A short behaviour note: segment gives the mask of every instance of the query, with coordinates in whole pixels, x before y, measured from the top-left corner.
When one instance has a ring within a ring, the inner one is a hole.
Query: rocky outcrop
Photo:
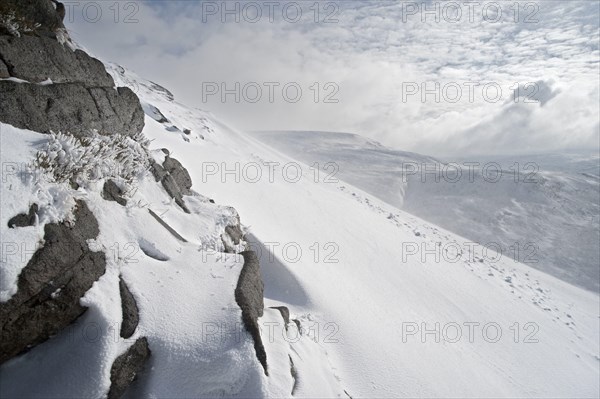
[[[0,57],[6,66],[11,77],[18,78],[33,83],[39,83],[49,79],[54,83],[80,83],[87,87],[103,87],[110,88],[114,87],[114,82],[111,76],[106,71],[102,62],[90,56],[83,51],[79,50],[74,51],[51,38],[45,37],[36,37],[23,35],[19,37],[7,36],[0,36]]]
[[[101,252],[91,252],[85,240],[96,238],[99,232],[97,220],[83,201],[78,201],[74,212],[75,222],[71,223],[49,224],[45,225],[44,246],[37,250],[19,276],[17,293],[8,301],[0,304],[0,364],[21,352],[46,340],[77,319],[87,309],[79,304],[79,300],[91,287],[96,280],[105,273],[106,265],[105,254]]]
[[[191,195],[192,180],[189,173],[178,160],[167,155],[163,163],[163,167],[173,178],[182,195]]]
[[[122,397],[128,387],[142,369],[148,358],[150,357],[151,353],[148,343],[147,338],[143,337],[137,340],[128,350],[114,361],[111,368],[110,377],[111,385],[108,394],[108,399],[118,399]]]
[[[8,227],[11,228],[22,227],[35,226],[38,209],[38,205],[34,203],[30,207],[28,214],[19,214],[12,218],[8,222]]]
[[[103,186],[102,196],[105,200],[117,202],[119,204],[123,206],[127,206],[127,201],[123,197],[123,192],[121,188],[112,180],[107,180]]]
[[[120,134],[125,135],[133,135],[142,131],[144,124],[144,115],[138,97],[128,88],[121,87],[117,89],[96,87],[90,88],[78,83],[67,83],[47,85],[26,84],[9,81],[0,81],[0,121],[21,128],[47,133],[51,131],[69,133],[78,136],[86,135],[93,129],[104,135]]]
[[[121,337],[128,338],[132,336],[136,329],[139,322],[139,312],[136,301],[124,280],[120,277],[119,284],[119,289],[121,298],[122,316],[122,321],[120,333]]]
[[[50,0],[3,0],[0,4],[0,14],[13,15],[19,26],[33,26],[20,33],[12,32],[8,29],[0,29],[0,78],[15,77],[26,82],[0,81],[0,121],[21,128],[47,133],[51,131],[67,133],[80,136],[95,130],[104,135],[119,134],[132,136],[142,131],[144,124],[144,112],[137,96],[129,88],[114,88],[114,82],[100,61],[79,50],[74,50],[58,41],[56,33],[61,32],[66,35],[60,16]]]
[[[242,311],[242,320],[245,327],[252,337],[254,341],[254,346],[257,358],[263,367],[266,375],[268,375],[266,351],[262,342],[258,320],[263,314],[264,303],[263,296],[264,287],[260,271],[259,259],[254,251],[245,251],[240,254],[244,257],[244,262],[235,291],[235,299]]]
[[[9,13],[13,13],[16,20],[22,28],[27,28],[28,31],[37,35],[54,36],[57,29],[64,29],[61,15],[57,11],[51,0],[3,0],[0,3],[0,14],[8,15]],[[6,28],[0,25],[0,34],[6,34],[10,33]]]
[[[162,165],[156,162],[152,162],[151,166],[151,170],[157,182],[161,182],[167,192],[186,213],[190,213],[183,199],[183,195],[191,195],[192,181],[188,171],[185,169],[179,161],[169,156],[168,152]]]

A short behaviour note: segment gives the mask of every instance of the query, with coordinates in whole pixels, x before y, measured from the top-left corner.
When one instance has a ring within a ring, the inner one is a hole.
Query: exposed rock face
[[[128,201],[123,198],[123,192],[119,186],[112,180],[107,180],[104,185],[102,194],[103,198],[109,201],[113,201],[125,207]]]
[[[139,322],[139,311],[135,300],[127,285],[121,277],[119,283],[123,318],[120,333],[121,337],[128,338],[132,336]]]
[[[156,162],[152,162],[151,166],[151,170],[157,182],[160,181],[167,192],[186,213],[190,213],[183,199],[183,195],[188,195],[192,194],[191,190],[192,182],[189,172],[185,169],[179,161],[167,155],[162,166]]]
[[[0,304],[0,364],[21,352],[46,340],[71,323],[87,309],[79,304],[79,300],[90,288],[97,279],[105,273],[106,265],[105,254],[101,252],[91,252],[85,240],[96,238],[99,232],[98,223],[84,201],[78,201],[75,213],[76,221],[71,225],[66,223],[45,225],[44,246],[36,252],[19,276],[17,293],[8,301]]]
[[[105,69],[103,63],[80,50],[73,51],[56,40],[46,37],[23,36],[19,37],[7,36],[0,36],[0,57],[7,67],[10,76],[28,81],[32,83],[38,83],[50,79],[55,83],[80,83],[88,87],[114,87],[114,81]]]
[[[38,210],[38,204],[32,204],[29,209],[28,214],[19,214],[8,221],[8,228],[22,227],[35,226],[36,218]]]
[[[244,265],[240,274],[235,293],[235,298],[242,311],[242,320],[246,329],[251,335],[254,341],[254,346],[258,360],[262,365],[267,375],[268,375],[266,352],[263,345],[258,324],[258,318],[262,316],[264,306],[263,295],[264,287],[260,271],[259,259],[254,251],[245,251],[241,253],[244,259]]]
[[[97,130],[100,134],[109,135],[114,134],[133,135],[141,131],[144,125],[144,115],[138,97],[128,88],[90,88],[78,83],[69,83],[46,85],[27,84],[8,81],[0,81],[0,121],[17,127],[45,133],[52,131],[57,132],[70,133],[77,136],[86,135],[93,129]]]
[[[50,0],[3,0],[0,4],[0,12],[5,13],[11,11],[15,13],[15,16],[19,23],[28,27],[36,27],[34,32],[39,35],[52,35],[57,29],[64,28],[61,16],[57,12],[55,7]],[[4,32],[0,28],[0,34],[9,32]]]
[[[141,371],[146,361],[151,354],[147,339],[143,337],[137,340],[127,351],[115,360],[111,368],[111,386],[108,395],[108,399],[119,399],[125,392],[127,388],[135,378],[137,374]]]
[[[8,29],[0,29],[0,78],[14,77],[30,83],[19,83],[8,81],[0,81],[0,121],[18,127],[46,133],[50,131],[84,135],[93,130],[106,135],[114,134],[133,135],[142,131],[144,124],[144,112],[136,95],[129,88],[114,88],[114,82],[100,61],[79,50],[74,50],[58,42],[56,32],[64,28],[59,14],[50,0],[1,0],[0,14],[14,14],[20,24],[35,26],[34,31],[24,33],[19,36],[11,35]],[[51,79],[51,84],[38,84]]]

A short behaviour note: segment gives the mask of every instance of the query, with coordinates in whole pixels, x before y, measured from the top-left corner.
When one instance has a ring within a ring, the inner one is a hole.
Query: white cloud
[[[219,16],[203,14],[202,2],[170,1],[165,2],[139,3],[138,24],[114,23],[109,4],[102,3],[103,17],[97,24],[85,23],[79,14],[71,27],[75,38],[103,58],[119,62],[168,87],[184,102],[212,111],[241,128],[250,130],[279,129],[347,131],[361,134],[399,148],[436,155],[471,153],[509,153],[520,150],[538,151],[598,146],[599,96],[598,2],[546,1],[520,3],[519,23],[514,23],[514,3],[503,3],[503,20],[497,23],[485,22],[481,15],[485,2],[476,10],[471,23],[466,6],[459,24],[445,21],[435,22],[431,14],[425,23],[419,13],[406,17],[411,2],[343,2],[333,17],[339,19],[338,23],[315,23],[312,2],[303,2],[303,18],[297,23],[286,22],[278,7],[273,24],[268,21],[266,5],[259,23],[235,22],[221,23]],[[419,94],[402,101],[403,85],[409,82],[435,84],[478,82],[496,82],[502,89],[503,98],[494,104],[486,101],[478,85],[473,102],[468,100],[466,90],[460,102],[453,103],[443,97],[438,104],[431,95],[423,103]],[[236,104],[231,94],[223,104],[218,96],[212,96],[206,104],[202,100],[202,82],[226,83],[231,88],[236,83],[258,82],[264,89],[263,100],[254,105],[243,100]],[[554,91],[545,93],[546,105],[509,103],[514,88],[527,82],[540,82],[542,92],[550,81]],[[302,100],[294,104],[285,102],[278,88],[273,104],[269,102],[264,82],[297,82],[303,90]],[[339,87],[338,104],[323,104],[324,96],[333,92],[336,87],[323,88],[326,82],[333,82]],[[320,22],[335,9],[322,2],[319,15]],[[315,103],[314,98],[314,82],[320,82],[319,102]],[[435,1],[426,5],[431,10]]]

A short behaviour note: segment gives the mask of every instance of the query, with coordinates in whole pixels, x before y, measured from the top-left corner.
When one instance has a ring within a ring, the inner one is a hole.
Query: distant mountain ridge
[[[388,203],[481,244],[502,249],[503,254],[597,293],[600,288],[600,190],[600,158],[592,152],[508,157],[484,157],[454,161],[458,168],[437,159],[418,154],[390,149],[372,140],[348,133],[284,131],[280,132],[252,132],[254,136],[269,145],[309,165],[333,162],[338,166],[337,177],[364,190]],[[460,169],[463,175],[457,181],[454,171]],[[502,168],[500,178],[496,182],[496,168]],[[482,167],[490,166],[487,176],[482,174]],[[473,179],[469,177],[469,168],[473,168]]]

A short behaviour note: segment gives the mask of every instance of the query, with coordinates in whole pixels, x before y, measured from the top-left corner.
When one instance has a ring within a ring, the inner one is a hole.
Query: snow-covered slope
[[[200,196],[188,196],[185,201],[193,214],[184,214],[156,184],[151,175],[140,176],[127,208],[103,199],[100,194],[103,180],[89,182],[86,186],[75,190],[66,183],[56,183],[30,175],[20,167],[48,142],[48,136],[0,124],[2,139],[2,164],[20,166],[4,176],[8,182],[3,186],[1,230],[3,243],[19,245],[18,251],[8,245],[3,245],[2,270],[2,300],[8,299],[16,290],[17,276],[32,256],[37,245],[43,243],[44,224],[66,219],[73,204],[73,198],[84,199],[98,220],[101,234],[90,246],[106,253],[107,271],[86,294],[81,303],[90,309],[72,327],[21,356],[3,364],[0,370],[0,397],[102,397],[108,391],[111,366],[115,358],[122,353],[141,335],[148,338],[152,352],[153,372],[143,391],[163,397],[170,396],[175,386],[179,395],[189,397],[211,396],[241,392],[250,395],[261,395],[260,381],[263,370],[256,360],[251,338],[243,329],[238,340],[206,340],[206,325],[232,324],[239,323],[241,312],[234,299],[234,290],[242,263],[237,255],[206,253],[199,259],[198,247],[205,241],[218,243],[226,225],[236,217],[230,208],[215,205]],[[140,312],[140,323],[133,337],[125,339],[118,336],[122,315],[119,291],[119,275],[127,282],[137,302]],[[32,202],[40,205],[39,219],[35,226],[8,229],[8,219],[18,212],[26,212]],[[168,214],[169,222],[185,234],[188,242],[178,240],[159,224],[149,213],[149,209],[161,214]]]
[[[146,115],[144,133],[150,140],[148,157],[163,162],[165,148],[189,170],[195,192],[183,197],[188,214],[143,169],[126,169],[136,176],[130,183],[121,180],[129,202],[125,207],[101,198],[103,184],[115,165],[98,170],[83,169],[69,160],[81,150],[68,139],[31,132],[0,123],[1,163],[17,167],[4,174],[0,231],[4,243],[18,243],[17,247],[2,246],[2,302],[15,294],[18,275],[31,257],[46,224],[69,219],[74,199],[84,199],[98,221],[100,234],[87,245],[106,254],[106,271],[81,300],[90,309],[67,330],[0,366],[0,397],[103,397],[109,388],[111,365],[139,337],[146,336],[152,353],[149,363],[125,396],[129,397],[192,398],[209,397],[595,397],[599,396],[599,296],[486,249],[399,209],[346,182],[339,181],[315,167],[306,166],[244,133],[233,129],[209,113],[176,103],[169,91],[117,65],[106,65],[118,85],[127,85],[137,92]],[[257,359],[252,338],[241,325],[242,313],[233,295],[243,262],[239,255],[223,253],[226,228],[237,221],[238,213],[221,203],[235,207],[249,231],[249,244],[259,254],[265,287],[265,311],[259,322],[267,356],[268,375]],[[45,149],[72,173],[85,173],[77,186],[33,174],[21,165],[33,160],[37,151]],[[118,325],[123,318],[119,289],[120,277],[128,284],[139,308],[140,322],[132,338],[120,338]],[[33,227],[8,228],[8,219],[36,202],[41,207]],[[372,188],[383,188],[389,180],[382,163]],[[90,147],[100,154],[111,142],[97,137]],[[430,160],[413,154],[402,154],[407,159]],[[288,306],[289,324],[284,311],[269,307]],[[173,235],[162,223],[168,224],[178,233]],[[132,139],[123,142],[137,148]]]
[[[505,255],[569,282],[597,293],[600,287],[600,157],[595,152],[522,156],[513,158],[453,159],[450,167],[441,161],[415,154],[394,150],[352,134],[319,132],[256,132],[252,134],[265,143],[309,165],[316,163],[322,168],[330,162],[329,170],[341,179],[358,187],[392,205],[478,243],[500,251]]]
[[[167,147],[190,170],[196,189],[218,202],[235,206],[253,235],[255,248],[273,248],[261,256],[267,306],[287,305],[304,332],[313,337],[317,346],[298,346],[262,329],[270,364],[278,371],[263,380],[263,395],[280,396],[290,379],[280,374],[280,367],[290,367],[292,358],[297,395],[315,396],[348,395],[353,397],[444,396],[473,397],[597,397],[599,392],[599,307],[598,296],[503,256],[498,259],[481,247],[467,245],[468,240],[402,211],[349,184],[334,181],[247,135],[230,127],[209,114],[180,105],[150,83],[117,66],[109,66],[118,82],[135,88],[149,114],[144,132],[152,141],[151,148]],[[158,359],[137,384],[158,389],[152,382],[161,373]],[[170,397],[189,394],[178,390],[179,384],[165,381],[161,389],[171,390]],[[262,321],[263,327],[274,315],[267,311]],[[197,384],[202,385],[203,379],[198,375]]]

